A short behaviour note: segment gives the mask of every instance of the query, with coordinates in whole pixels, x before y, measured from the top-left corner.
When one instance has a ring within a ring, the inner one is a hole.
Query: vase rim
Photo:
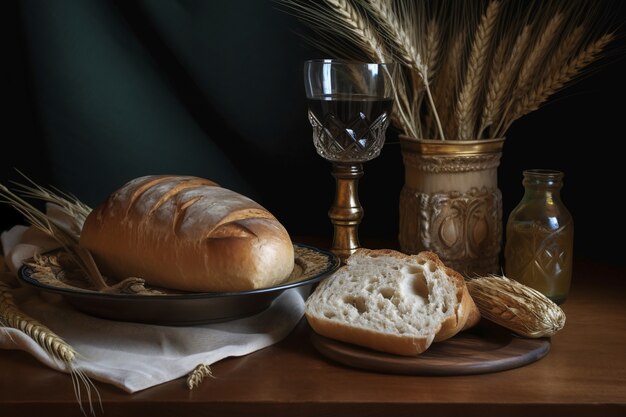
[[[426,155],[448,154],[463,155],[472,155],[490,153],[497,153],[501,152],[505,139],[504,137],[500,138],[473,140],[447,140],[414,138],[406,135],[399,135],[400,143],[403,150],[415,152]]]

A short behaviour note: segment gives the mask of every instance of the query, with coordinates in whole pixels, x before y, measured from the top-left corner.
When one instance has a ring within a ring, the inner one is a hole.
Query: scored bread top
[[[121,279],[131,276],[143,278],[150,284],[172,289],[207,292],[240,291],[272,286],[282,282],[288,278],[294,267],[294,248],[288,233],[279,221],[268,211],[250,198],[220,186],[209,180],[192,176],[152,175],[131,180],[109,196],[104,203],[92,211],[86,220],[81,233],[80,244],[90,251],[104,274],[115,279]]]
[[[347,264],[320,284],[306,302],[305,314],[313,330],[324,336],[385,352],[403,355],[415,355],[424,351],[435,341],[444,340],[477,322],[480,316],[467,290],[463,277],[455,271],[446,267],[433,252],[423,252],[417,255],[407,255],[397,251],[385,249],[373,250],[360,248],[348,258]]]
[[[221,187],[212,181],[201,178],[186,176],[171,176],[161,175],[136,178],[112,194],[98,212],[98,218],[111,217],[120,219],[124,222],[134,221],[138,218],[145,223],[150,223],[150,227],[164,227],[173,228],[179,236],[192,239],[200,239],[204,237],[211,237],[212,233],[221,226],[235,221],[254,218],[275,220],[274,216],[250,198]],[[211,187],[211,192],[207,194],[207,187]]]

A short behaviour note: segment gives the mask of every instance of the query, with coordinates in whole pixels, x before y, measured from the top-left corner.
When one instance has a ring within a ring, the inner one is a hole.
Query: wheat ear
[[[556,72],[547,74],[536,87],[527,93],[517,104],[510,118],[507,122],[505,129],[508,129],[515,120],[537,109],[553,94],[580,73],[582,69],[597,59],[599,55],[609,42],[614,38],[614,34],[605,34],[597,40],[589,45],[581,52],[568,62],[560,66]]]
[[[439,70],[440,59],[441,35],[438,22],[432,17],[427,24],[425,38],[424,58],[427,64],[429,80],[434,80]],[[432,122],[436,121],[434,117],[428,119],[428,125],[426,129],[428,132],[429,138],[436,138],[438,126],[433,126]],[[432,98],[432,104],[433,108],[437,109],[438,105],[435,100],[433,88],[431,88]],[[441,130],[445,138],[446,133],[443,127],[443,120],[438,113],[441,125]]]
[[[507,65],[503,66],[501,71],[496,77],[502,79],[501,84],[501,88],[497,94],[496,101],[493,105],[493,112],[492,119],[498,120],[498,124],[493,127],[490,131],[492,137],[498,137],[504,133],[502,130],[504,119],[504,115],[508,108],[508,104],[511,99],[509,94],[517,78],[520,64],[528,48],[528,42],[531,32],[531,25],[527,24],[516,38],[513,48],[507,60]],[[505,106],[504,98],[506,98],[510,99]]]
[[[53,237],[64,247],[70,246],[78,243],[78,236],[72,232],[68,231],[54,223],[48,216],[2,184],[0,184],[0,198],[5,202],[11,205],[26,218],[27,221],[40,230]]]
[[[339,31],[343,36],[347,36],[350,41],[359,46],[371,57],[382,63],[389,61],[389,56],[383,43],[379,41],[378,36],[369,23],[355,7],[349,2],[345,0],[326,0],[326,3],[334,10],[334,14],[346,31]],[[394,93],[397,105],[395,109],[399,114],[399,118],[402,122],[401,126],[409,133],[414,134],[414,120],[411,119],[407,110],[400,104],[402,103],[398,94],[398,89],[394,87]]]
[[[565,326],[566,317],[562,309],[539,291],[503,276],[490,276],[468,279],[467,286],[470,294],[480,311],[482,317],[509,329],[522,336],[531,338],[548,337],[552,336]]]
[[[99,272],[94,274],[98,269],[92,259],[90,264],[89,259],[90,255],[86,256],[87,250],[79,245],[80,230],[83,223],[75,224],[73,230],[68,230],[56,224],[54,220],[17,194],[10,190],[2,184],[0,184],[0,198],[14,207],[17,211],[21,213],[30,224],[37,229],[55,240],[66,251],[76,264],[81,267],[94,286],[99,290],[104,290],[107,286]],[[32,197],[41,198],[45,201],[51,201],[59,205],[64,210],[68,212],[68,207],[75,207],[80,211],[89,209],[83,204],[66,200],[64,197],[55,195],[50,191],[42,187],[36,188],[21,185],[26,191],[27,195]]]
[[[21,312],[14,302],[13,296],[11,292],[12,288],[0,280],[0,323],[13,328],[20,330],[29,336],[51,356],[56,359],[69,366],[73,361],[76,356],[75,350],[67,343],[48,328],[40,323],[36,320]]]
[[[516,115],[510,115],[511,112],[515,113],[520,101],[525,101],[533,80],[546,57],[564,19],[562,13],[557,13],[550,19],[535,43],[528,48],[524,61],[520,63],[520,68],[517,82],[514,86],[511,92],[511,97],[501,117],[501,123],[508,127],[503,130],[507,130],[510,125],[506,120],[512,120]]]
[[[539,37],[537,41],[530,50],[526,58],[520,68],[519,79],[516,89],[516,96],[523,95],[531,84],[533,79],[536,75],[541,63],[546,57],[551,45],[553,44],[564,18],[561,13],[557,13],[550,20]]]
[[[74,362],[78,354],[73,347],[46,326],[41,323],[37,320],[22,312],[15,303],[12,292],[13,288],[0,279],[0,326],[4,326],[16,329],[21,331],[33,340],[48,354],[54,359],[62,363],[70,373],[74,390],[75,396],[82,412],[85,414],[82,403],[82,392],[81,385],[84,387],[86,392],[91,414],[96,415],[93,406],[92,389],[96,394],[102,411],[102,402],[97,388],[89,378],[80,370],[74,366]]]
[[[447,137],[451,137],[455,135],[457,130],[457,122],[454,116],[454,103],[457,98],[457,85],[462,69],[462,59],[464,54],[466,35],[464,31],[460,31],[456,35],[451,43],[450,51],[445,58],[434,89],[432,90],[436,93],[436,103],[438,108],[442,110],[441,114]]]
[[[417,135],[416,126],[416,119],[412,116],[410,100],[408,98],[405,91],[401,95],[397,86],[398,85],[394,85],[396,104],[395,108],[399,114],[396,118],[396,120],[401,120],[401,124],[406,134],[413,136]],[[350,25],[355,21],[354,16],[362,22],[360,26],[364,26],[368,28],[367,32],[362,32],[367,36],[376,36],[377,39],[379,35],[374,35],[375,31],[371,29],[368,21],[361,16],[361,15],[351,3],[345,1],[327,0],[329,4],[337,3],[335,7],[342,12],[341,14],[344,18],[346,24]],[[372,45],[372,49],[381,49],[373,45]]]
[[[64,212],[75,220],[76,226],[79,230],[74,232],[79,235],[85,220],[90,213],[92,209],[73,195],[68,193],[63,192],[55,188],[48,189],[36,183],[26,175],[18,171],[26,180],[30,185],[13,182],[22,191],[21,194],[26,197],[30,197],[34,198],[57,205]]]
[[[442,139],[446,139],[441,124],[430,89],[429,82],[428,66],[423,60],[421,55],[416,49],[409,35],[398,20],[395,14],[391,8],[390,2],[383,0],[364,0],[363,3],[381,26],[383,31],[387,36],[385,37],[394,47],[397,57],[406,65],[418,73],[422,80],[424,89],[430,105]]]
[[[489,51],[498,14],[500,7],[500,1],[492,1],[489,5],[479,24],[469,57],[468,66],[464,81],[457,103],[456,114],[458,125],[458,140],[467,140],[476,139],[475,128],[475,116],[477,109],[479,98],[484,81],[484,73],[485,65]]]
[[[427,25],[426,40],[425,57],[429,71],[429,75],[432,80],[436,74],[440,56],[441,38],[439,26],[438,22],[434,19],[430,19]]]
[[[316,35],[323,36],[325,31],[344,38],[370,58],[382,63],[389,62],[391,56],[386,50],[384,43],[380,40],[378,35],[364,16],[347,0],[323,0],[330,10],[325,10],[320,4],[303,1],[285,0],[276,0],[296,14],[300,19],[309,24],[314,28],[323,32]],[[336,41],[336,37],[328,37],[324,39],[329,42]],[[323,50],[330,52],[339,48],[328,47]],[[322,43],[317,42],[318,47],[323,47]]]
[[[584,32],[584,27],[578,26],[572,30],[558,46],[556,50],[551,54],[543,72],[547,74],[552,74],[557,72],[564,62],[567,62],[577,48],[579,48]],[[543,77],[536,77],[536,80],[539,80]]]
[[[501,41],[497,48],[492,61],[492,65],[489,74],[487,92],[485,98],[485,102],[480,124],[478,131],[478,138],[483,137],[484,130],[494,122],[495,115],[500,107],[503,98],[504,82],[503,70],[506,46],[506,41]]]
[[[192,372],[187,376],[186,383],[187,387],[191,390],[199,385],[206,377],[210,377],[214,378],[213,374],[209,365],[203,364],[199,364],[201,365],[196,366]]]

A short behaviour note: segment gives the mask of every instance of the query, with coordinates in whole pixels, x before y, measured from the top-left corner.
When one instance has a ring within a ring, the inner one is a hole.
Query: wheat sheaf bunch
[[[510,330],[521,336],[530,338],[551,337],[563,328],[567,319],[562,309],[539,291],[504,276],[495,276],[490,276],[475,278],[467,280],[467,286],[471,296],[480,310],[481,316]]]
[[[395,101],[392,124],[402,134],[419,139],[472,140],[505,137],[506,132],[514,121],[538,108],[557,92],[579,77],[589,65],[598,59],[614,37],[613,32],[601,28],[608,18],[600,2],[579,1],[447,0],[274,0],[283,10],[304,22],[313,32],[303,35],[314,47],[334,58],[379,62],[399,62],[402,68],[394,81]]]

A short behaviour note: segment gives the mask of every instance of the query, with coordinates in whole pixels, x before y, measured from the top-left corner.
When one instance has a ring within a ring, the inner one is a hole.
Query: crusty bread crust
[[[462,275],[453,269],[446,266],[435,253],[428,251],[418,253],[417,257],[428,259],[439,267],[443,269],[448,276],[455,281],[457,288],[457,294],[458,304],[456,310],[456,316],[449,319],[443,322],[440,330],[435,337],[434,342],[438,342],[449,338],[461,331],[472,327],[477,324],[480,319],[480,313],[469,292],[464,279]]]
[[[316,297],[326,286],[331,284],[334,277],[350,267],[349,263],[343,266],[334,274],[324,280],[309,298],[305,311],[305,315],[310,326],[318,334],[337,340],[366,347],[383,352],[407,356],[415,356],[425,351],[432,343],[445,340],[477,324],[480,319],[480,313],[469,293],[463,277],[457,272],[450,268],[446,267],[436,254],[429,252],[422,252],[416,255],[409,255],[390,249],[378,249],[374,250],[362,248],[357,250],[359,256],[364,255],[371,257],[385,256],[395,258],[401,261],[416,260],[421,264],[431,264],[443,271],[456,287],[456,302],[454,313],[442,321],[438,331],[422,336],[389,332],[384,333],[346,322],[325,317],[317,312],[310,303],[324,303],[325,301]]]
[[[238,193],[221,187],[209,180],[188,176],[159,175],[142,177],[131,181],[109,196],[105,202],[93,210],[86,220],[81,233],[80,244],[91,252],[102,273],[114,279],[122,279],[131,276],[141,277],[149,284],[177,290],[204,292],[218,292],[250,290],[279,284],[288,278],[294,268],[294,250],[289,234],[274,216],[256,202]]]
[[[326,337],[341,341],[366,347],[375,350],[388,353],[405,356],[414,356],[423,352],[430,346],[433,341],[433,337],[409,337],[405,335],[400,335],[388,334],[383,336],[379,333],[363,328],[349,326],[336,322],[324,319],[308,314],[306,317],[309,324],[315,332]]]

